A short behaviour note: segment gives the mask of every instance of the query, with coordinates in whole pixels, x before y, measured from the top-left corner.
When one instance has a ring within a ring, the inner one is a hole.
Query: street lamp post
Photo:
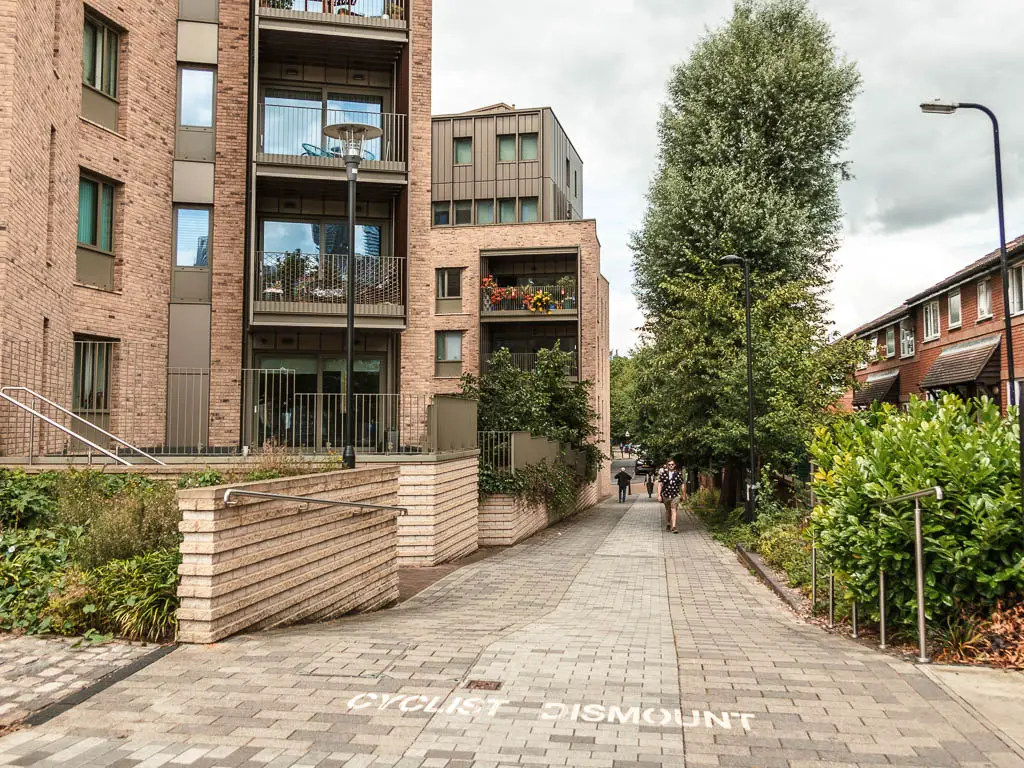
[[[927,114],[953,114],[959,109],[972,109],[980,111],[987,115],[992,123],[994,143],[995,168],[998,218],[1000,245],[1000,265],[1002,286],[1005,344],[1007,356],[1008,385],[1009,391],[1006,401],[1009,405],[1018,405],[1018,424],[1021,438],[1019,449],[1019,473],[1022,490],[1024,492],[1024,407],[1020,407],[1019,399],[1015,384],[1014,360],[1010,303],[1008,259],[1006,245],[1002,170],[1000,140],[998,119],[992,110],[978,103],[944,101],[937,99],[931,102],[921,103],[921,111]]]
[[[355,317],[355,296],[356,226],[355,217],[358,168],[362,160],[364,143],[383,136],[380,127],[356,123],[328,124],[324,129],[324,134],[341,142],[341,152],[345,162],[348,182],[348,246],[346,276],[347,334],[346,379],[346,401],[343,434],[343,465],[347,468],[355,468],[355,396],[353,382],[354,371]]]
[[[753,521],[756,507],[756,493],[758,489],[758,483],[755,450],[755,416],[752,363],[752,338],[750,272],[748,259],[734,255],[728,255],[721,258],[721,263],[727,266],[742,266],[744,276],[747,372],[749,473],[747,488],[746,515],[748,522]]]

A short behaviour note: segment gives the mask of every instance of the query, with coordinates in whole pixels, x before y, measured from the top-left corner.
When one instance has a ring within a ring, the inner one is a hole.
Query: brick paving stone
[[[1024,761],[988,724],[979,721],[916,668],[799,621],[685,513],[677,536],[662,531],[658,505],[639,500],[631,505],[604,504],[522,544],[451,572],[397,608],[329,623],[236,637],[210,647],[184,647],[43,726],[0,739],[0,765],[234,768],[291,768],[572,766],[582,768],[712,766],[863,766],[883,764],[1024,767]],[[499,690],[471,690],[469,680],[497,681]]]

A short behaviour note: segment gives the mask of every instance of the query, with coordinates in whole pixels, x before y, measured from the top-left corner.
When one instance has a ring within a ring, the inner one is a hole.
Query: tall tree
[[[742,274],[719,264],[723,254],[738,254],[751,263],[758,448],[764,461],[790,466],[802,456],[810,431],[845,388],[861,350],[857,344],[837,340],[829,334],[825,294],[833,269],[832,257],[838,247],[842,215],[837,187],[849,175],[840,155],[852,130],[851,108],[860,84],[857,69],[838,53],[828,26],[812,12],[805,0],[737,0],[731,20],[699,41],[689,59],[674,69],[660,123],[660,161],[641,230],[634,235],[636,294],[647,319],[645,361],[638,369],[637,391],[646,424],[641,439],[660,453],[672,453],[691,463],[736,466],[742,463],[746,447],[746,377]]]
[[[611,422],[611,435],[614,440],[623,440],[627,433],[637,434],[636,370],[634,358],[615,354],[610,361],[610,393],[609,398]]]

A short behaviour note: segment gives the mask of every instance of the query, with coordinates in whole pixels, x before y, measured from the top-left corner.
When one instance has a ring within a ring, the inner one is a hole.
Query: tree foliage
[[[633,237],[637,296],[647,319],[642,365],[636,365],[640,439],[658,454],[674,454],[689,462],[720,465],[741,462],[746,449],[747,400],[743,274],[720,264],[723,254],[738,254],[751,263],[757,442],[762,458],[783,469],[799,459],[812,430],[851,381],[853,367],[863,352],[859,344],[837,340],[828,332],[826,291],[841,225],[838,185],[847,174],[839,156],[852,130],[851,106],[860,83],[856,68],[838,54],[827,25],[809,9],[806,0],[738,0],[730,22],[701,39],[689,59],[674,70],[660,124],[660,165],[650,190],[643,227]]]
[[[637,385],[636,364],[634,358],[615,355],[610,359],[610,392],[611,434],[613,440],[623,440],[626,434],[638,435]]]

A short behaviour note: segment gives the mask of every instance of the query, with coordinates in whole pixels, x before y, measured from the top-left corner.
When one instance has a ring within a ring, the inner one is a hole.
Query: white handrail
[[[42,401],[61,412],[85,424],[120,444],[161,466],[166,466],[166,463],[159,460],[124,440],[54,402],[42,395],[26,387],[16,386],[0,387],[0,396],[64,431],[68,434],[128,466],[132,465],[70,430],[66,429],[54,421],[39,413],[7,394],[7,392],[25,392]]]

